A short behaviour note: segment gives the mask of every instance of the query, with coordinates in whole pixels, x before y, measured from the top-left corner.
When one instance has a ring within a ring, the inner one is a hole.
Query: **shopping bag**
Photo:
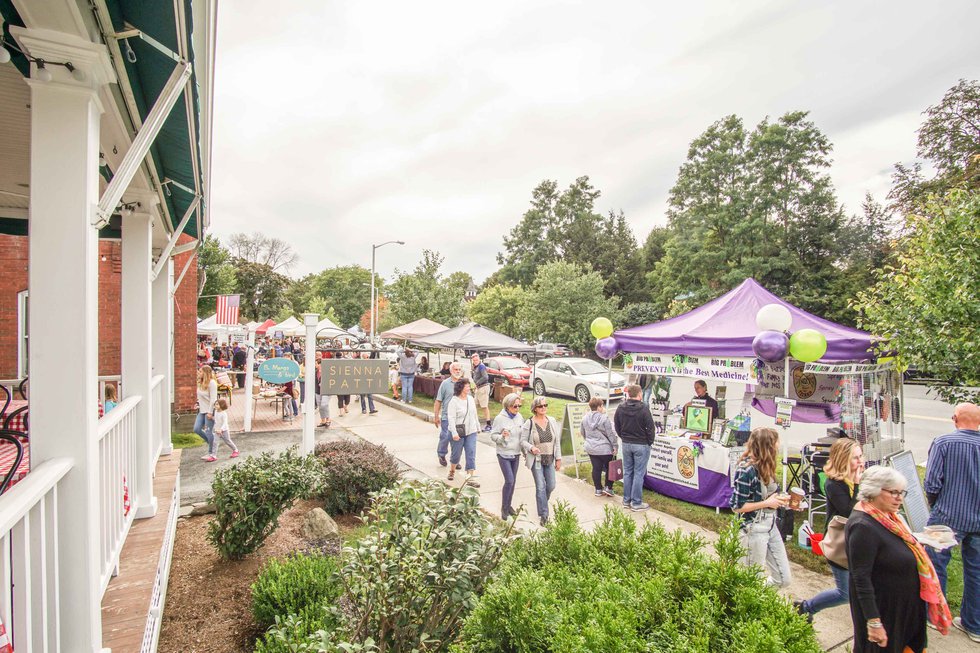
[[[622,480],[623,476],[623,461],[620,459],[614,459],[608,464],[607,478],[609,482]]]

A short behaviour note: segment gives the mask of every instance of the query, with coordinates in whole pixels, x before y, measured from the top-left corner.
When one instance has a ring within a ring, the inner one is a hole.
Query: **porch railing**
[[[115,408],[99,420],[98,429],[99,438],[100,498],[101,513],[100,594],[104,593],[109,581],[118,571],[119,556],[136,512],[131,505],[130,488],[136,487],[138,473],[134,411],[142,400],[140,396],[132,396],[125,399]]]
[[[0,614],[15,651],[60,651],[59,571],[58,494],[60,483],[74,464],[69,458],[55,458],[40,464],[23,480],[6,492],[0,507]]]

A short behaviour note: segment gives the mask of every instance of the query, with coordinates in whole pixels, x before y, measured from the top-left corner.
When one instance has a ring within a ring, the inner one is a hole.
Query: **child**
[[[228,404],[226,398],[222,398],[217,401],[214,414],[214,423],[213,432],[215,436],[219,436],[223,442],[233,450],[229,458],[235,458],[239,456],[239,450],[230,437],[227,412]],[[213,462],[217,460],[217,444],[215,444],[215,451],[210,454],[205,462]]]
[[[105,396],[104,407],[104,413],[110,412],[118,403],[116,388],[115,384],[106,384],[104,391]]]
[[[391,364],[389,371],[389,382],[391,386],[393,399],[396,400],[400,400],[400,395],[399,391],[400,385],[400,378],[396,364]]]

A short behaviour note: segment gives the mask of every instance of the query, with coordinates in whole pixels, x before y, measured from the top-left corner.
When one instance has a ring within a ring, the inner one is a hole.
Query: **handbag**
[[[836,515],[828,525],[824,538],[820,544],[824,555],[829,561],[842,568],[847,569],[848,565],[847,555],[845,543],[845,527],[848,520],[842,516]]]
[[[463,423],[455,424],[456,431],[459,437],[462,438],[466,437],[467,433],[466,432],[465,420],[468,415],[469,405],[469,401],[467,401],[467,408],[464,414],[464,419]]]
[[[611,482],[614,481],[622,480],[623,476],[623,463],[622,459],[615,459],[609,462],[607,474],[607,480]]]

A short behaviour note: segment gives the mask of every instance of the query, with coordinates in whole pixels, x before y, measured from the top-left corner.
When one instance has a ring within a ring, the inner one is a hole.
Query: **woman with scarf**
[[[927,642],[927,618],[943,635],[947,634],[952,620],[934,568],[922,545],[916,540],[905,523],[897,514],[907,490],[905,478],[891,467],[876,466],[864,472],[857,496],[858,502],[852,512],[845,530],[845,538],[850,574],[850,603],[854,632],[853,653],[905,652],[924,653]]]
[[[513,494],[516,483],[516,475],[519,467],[521,450],[520,445],[520,431],[525,418],[519,413],[522,403],[520,394],[510,393],[503,398],[503,408],[493,421],[489,439],[496,444],[496,452],[499,465],[504,478],[504,483],[502,491],[502,501],[501,518],[505,521],[518,513],[512,507]]]
[[[547,415],[548,401],[545,396],[538,396],[533,399],[531,409],[532,417],[524,422],[521,428],[520,445],[522,451],[526,456],[526,465],[531,471],[535,483],[537,512],[542,526],[547,524],[549,517],[549,508],[548,501],[556,486],[556,471],[560,471],[561,465],[560,427],[555,419]]]

